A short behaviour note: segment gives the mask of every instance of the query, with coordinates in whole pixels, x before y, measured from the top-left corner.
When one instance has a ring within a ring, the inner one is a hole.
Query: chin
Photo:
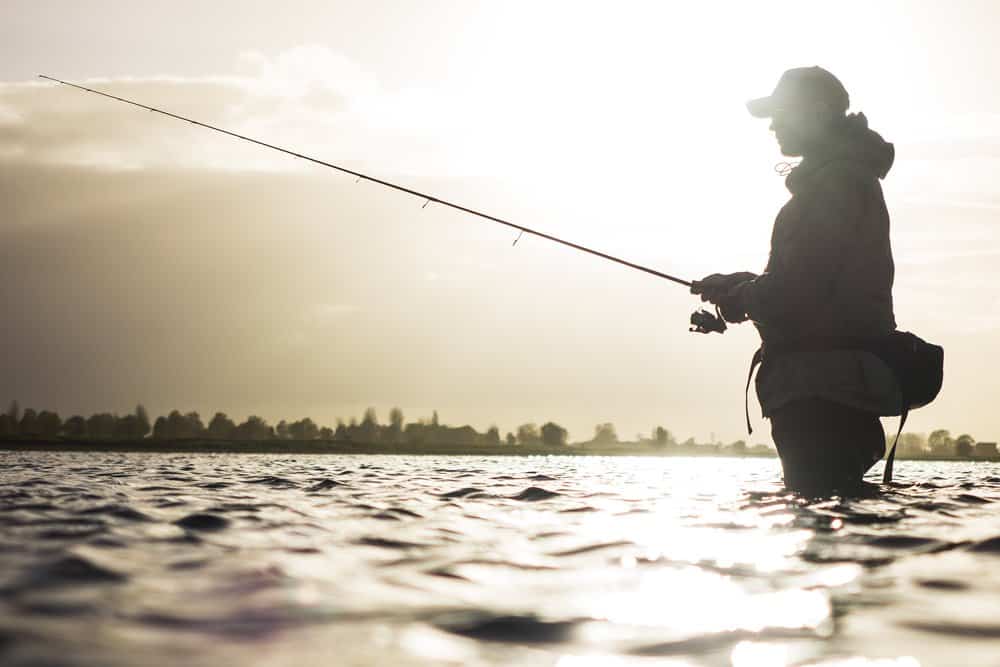
[[[782,155],[788,157],[799,157],[802,155],[802,151],[794,147],[788,147],[779,144],[779,148]]]

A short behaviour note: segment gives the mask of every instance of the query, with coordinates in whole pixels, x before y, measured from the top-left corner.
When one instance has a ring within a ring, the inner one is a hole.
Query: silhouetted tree
[[[437,410],[434,410],[432,416],[431,422],[431,426],[436,427],[440,426],[439,418]]]
[[[158,440],[165,440],[170,438],[170,427],[167,418],[163,416],[159,416],[155,421],[153,428],[152,437]]]
[[[955,452],[956,456],[968,458],[971,457],[974,450],[975,440],[970,434],[962,434],[955,439]]]
[[[509,446],[513,446],[517,444],[517,438],[512,432],[508,432],[505,437],[505,443]]]
[[[927,455],[929,450],[925,439],[922,435],[913,433],[904,433],[900,435],[898,446],[898,456],[901,458],[919,458]],[[891,438],[894,436],[887,436],[887,449],[891,444]]]
[[[9,437],[15,435],[17,430],[17,423],[7,414],[0,414],[0,437]]]
[[[177,410],[173,410],[167,415],[168,429],[171,439],[179,439],[187,436],[187,423],[184,415]]]
[[[350,439],[349,433],[347,427],[344,422],[338,418],[336,427],[334,431],[334,440],[341,441],[349,441]]]
[[[38,423],[38,416],[35,410],[31,408],[27,408],[23,412],[18,429],[20,435],[31,437],[36,437],[40,435]]]
[[[537,425],[533,423],[529,423],[521,425],[517,429],[517,442],[522,445],[531,445],[536,444],[540,441],[540,437]]]
[[[281,419],[275,428],[276,436],[279,439],[289,439],[290,435],[288,425],[286,421]]]
[[[319,434],[319,430],[316,424],[309,418],[305,418],[289,425],[289,433],[292,439],[297,440],[313,440],[317,438]]]
[[[115,436],[116,417],[109,413],[97,413],[90,416],[87,420],[87,438],[94,439],[100,440],[105,439],[111,439]]]
[[[20,407],[17,400],[12,400],[5,415],[10,419],[16,433],[16,430],[20,422],[21,415],[20,414]]]
[[[116,439],[141,440],[144,436],[142,433],[143,430],[138,417],[135,415],[124,415],[126,416],[116,418],[114,429],[114,436]]]
[[[227,415],[221,412],[217,412],[213,417],[208,426],[208,436],[213,439],[220,440],[225,440],[232,439],[237,426]]]
[[[464,445],[472,446],[478,443],[480,436],[478,432],[472,427],[468,425],[455,428],[447,427],[441,427],[438,429],[439,437],[439,442],[447,444]]]
[[[404,416],[402,411],[397,406],[391,409],[389,417],[389,423],[386,429],[386,440],[391,443],[398,443],[402,441],[404,426]]]
[[[603,445],[614,444],[618,442],[618,438],[615,427],[612,423],[603,423],[595,426],[595,434],[593,439],[593,443]]]
[[[183,415],[177,410],[173,410],[167,416],[162,423],[159,417],[154,425],[154,438],[172,440],[201,438],[205,436],[205,429],[198,412],[193,411]]]
[[[74,415],[65,421],[62,427],[62,432],[64,436],[75,439],[85,438],[87,434],[86,427],[86,419],[79,415]]]
[[[355,442],[359,441],[360,431],[358,421],[356,417],[351,417],[345,429],[345,439],[348,441]]]
[[[121,417],[117,417],[114,429],[114,437],[119,439],[138,440],[144,439],[150,433],[149,416],[142,404],[136,406],[135,413]]]
[[[543,443],[550,446],[562,446],[566,444],[568,433],[566,429],[552,422],[548,422],[541,427],[541,438]]]
[[[376,412],[372,406],[365,410],[361,423],[358,427],[354,439],[359,442],[368,443],[373,443],[378,441],[378,431],[379,429]]]
[[[950,436],[950,432],[944,429],[940,429],[932,432],[928,438],[928,443],[933,454],[937,456],[953,456],[955,452],[954,445],[954,441]]]
[[[500,443],[500,437],[498,427],[494,425],[489,428],[484,436],[484,444],[491,446],[498,446]]]
[[[248,417],[246,421],[236,427],[233,438],[240,440],[255,441],[271,439],[275,437],[275,430],[265,420],[258,416],[253,415]]]
[[[324,426],[320,429],[319,434],[320,439],[325,441],[329,441],[333,440],[334,435],[334,431],[329,427]]]
[[[661,426],[657,426],[653,432],[653,439],[654,445],[661,448],[676,444],[672,436],[668,430]]]
[[[51,439],[57,437],[63,423],[57,413],[50,411],[44,410],[38,415],[37,426],[39,433],[42,437]]]
[[[206,429],[197,411],[193,411],[185,414],[185,421],[187,428],[188,437],[204,437]]]

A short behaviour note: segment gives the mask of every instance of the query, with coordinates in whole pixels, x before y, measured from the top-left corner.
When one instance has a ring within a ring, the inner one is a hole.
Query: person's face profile
[[[777,108],[772,113],[770,128],[774,133],[782,154],[791,157],[802,156],[810,143],[815,143],[827,129],[830,121],[829,111],[824,105],[795,104]]]

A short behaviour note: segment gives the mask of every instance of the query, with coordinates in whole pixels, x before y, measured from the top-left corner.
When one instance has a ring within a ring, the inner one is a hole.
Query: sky
[[[911,415],[907,430],[949,429],[985,440],[1000,440],[1000,412],[994,404],[1000,368],[1000,226],[1000,88],[993,85],[1000,56],[992,30],[1000,14],[995,2],[760,3],[406,2],[171,2],[7,0],[0,7],[0,221],[0,399],[69,414],[130,410],[140,401],[155,415],[174,409],[278,419],[312,418],[327,425],[373,406],[384,420],[395,405],[411,420],[439,411],[442,422],[514,430],[519,423],[557,421],[581,441],[601,422],[613,422],[624,439],[662,424],[680,438],[745,440],[742,405],[746,366],[757,341],[751,326],[734,327],[722,337],[687,333],[687,319],[700,303],[679,286],[528,236],[519,240],[505,228],[167,118],[35,78],[38,73],[71,80],[221,126],[498,215],[686,278],[764,267],[774,215],[789,195],[773,167],[782,160],[765,121],[749,118],[743,102],[770,92],[784,68],[818,64],[836,73],[875,129],[896,145],[896,165],[883,184],[892,220],[897,322],[946,348],[946,384],[937,402]],[[758,418],[751,442],[769,442],[766,425]]]

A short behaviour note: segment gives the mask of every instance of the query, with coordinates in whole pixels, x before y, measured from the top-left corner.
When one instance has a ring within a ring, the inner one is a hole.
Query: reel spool
[[[716,305],[716,311],[714,314],[704,309],[701,309],[693,313],[690,318],[691,326],[688,331],[706,334],[714,332],[722,334],[726,331],[727,327],[725,320],[722,316],[720,308]]]

